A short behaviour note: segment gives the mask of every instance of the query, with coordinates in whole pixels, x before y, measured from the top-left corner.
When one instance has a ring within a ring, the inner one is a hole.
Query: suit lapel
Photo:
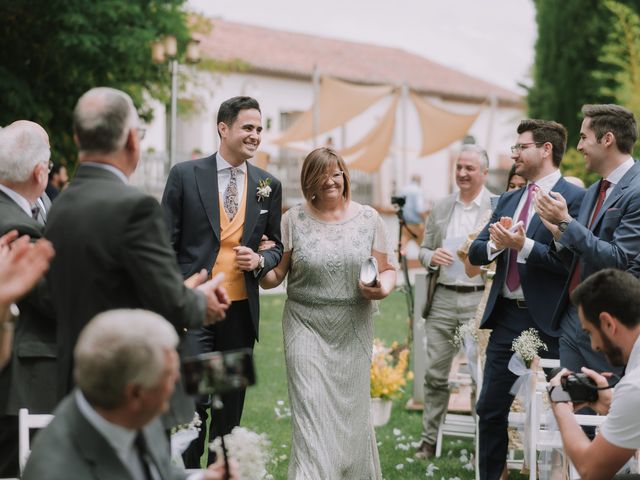
[[[196,165],[194,169],[195,180],[200,198],[207,217],[214,233],[220,242],[220,221],[218,181],[218,177],[216,157],[215,154],[208,158],[205,163]]]
[[[245,193],[246,203],[245,220],[242,238],[242,245],[246,245],[252,233],[260,213],[260,208],[261,204],[258,202],[256,194],[258,183],[261,180],[255,167],[248,162],[246,162],[247,170],[247,189]]]
[[[582,204],[585,207],[581,207],[578,222],[584,226],[588,226],[591,214],[595,205],[596,200],[598,193],[599,187],[597,183],[589,187],[583,199]]]
[[[112,448],[105,439],[86,419],[79,409],[74,396],[72,393],[69,416],[71,424],[71,431],[73,435],[70,441],[74,442],[80,455],[85,458],[88,464],[92,466],[96,477],[101,480],[108,480],[116,478],[123,479],[131,479],[131,475]]]
[[[635,178],[638,173],[638,163],[636,162],[625,174],[621,179],[619,183],[615,185],[609,196],[605,200],[593,223],[592,230],[596,228],[606,211],[610,208],[623,196],[624,192],[629,186],[631,182]]]

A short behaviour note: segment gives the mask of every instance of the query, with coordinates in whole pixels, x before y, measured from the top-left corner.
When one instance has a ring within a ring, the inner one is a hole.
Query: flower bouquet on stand
[[[370,392],[371,398],[371,415],[374,426],[381,426],[386,424],[390,418],[392,399],[400,397],[408,380],[412,379],[412,372],[407,372],[409,350],[405,347],[399,349],[397,341],[387,348],[381,340],[375,338],[372,355]]]
[[[524,453],[524,465],[521,473],[527,473],[530,467],[529,462],[531,449],[536,449],[535,445],[529,445],[527,440],[532,421],[531,414],[531,393],[535,391],[539,358],[538,353],[542,350],[547,351],[549,347],[540,339],[538,331],[533,327],[522,332],[512,343],[513,355],[509,362],[508,369],[518,377],[509,393],[516,396],[513,407],[514,411],[524,410],[525,420],[523,427],[518,432],[519,441],[513,442],[522,444]]]

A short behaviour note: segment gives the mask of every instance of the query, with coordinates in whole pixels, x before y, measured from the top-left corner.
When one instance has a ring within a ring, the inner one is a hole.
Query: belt
[[[527,303],[525,300],[511,299],[503,297],[502,298],[503,300],[509,303],[514,307],[520,309],[528,309]]]
[[[456,291],[454,292],[459,293],[469,293],[481,291],[485,289],[485,285],[473,286],[448,285],[444,284],[437,284],[440,286],[448,290]]]

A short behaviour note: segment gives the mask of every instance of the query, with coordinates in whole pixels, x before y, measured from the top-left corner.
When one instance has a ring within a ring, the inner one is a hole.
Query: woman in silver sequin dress
[[[376,300],[386,297],[395,285],[396,275],[385,225],[375,210],[350,200],[350,181],[345,163],[336,152],[328,148],[320,148],[311,152],[304,161],[301,174],[302,189],[306,202],[287,211],[282,218],[282,237],[285,250],[281,263],[260,282],[264,288],[271,288],[281,283],[288,273],[287,296],[283,317],[284,347],[292,415],[292,447],[288,475],[289,480],[368,480],[381,478],[375,435],[370,416],[370,369],[373,335],[372,315],[376,309]],[[369,288],[358,281],[360,266],[371,255],[376,257],[380,272],[377,284]]]

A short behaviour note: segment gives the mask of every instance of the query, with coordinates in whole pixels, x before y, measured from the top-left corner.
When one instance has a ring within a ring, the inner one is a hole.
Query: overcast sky
[[[227,20],[285,30],[402,48],[443,64],[522,93],[517,85],[520,81],[528,84],[536,35],[534,0],[285,0],[246,0],[242,1],[218,0],[188,0],[191,9]]]

